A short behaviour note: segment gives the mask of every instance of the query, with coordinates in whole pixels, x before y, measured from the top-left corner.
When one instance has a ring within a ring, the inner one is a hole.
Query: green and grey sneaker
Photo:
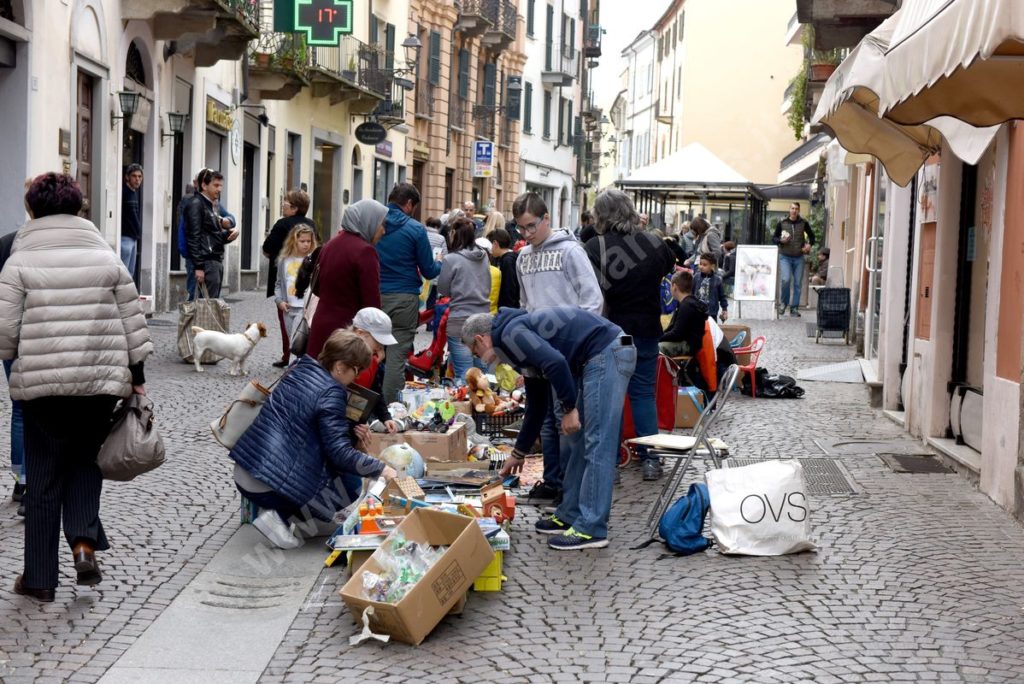
[[[556,516],[552,515],[550,517],[539,520],[535,525],[535,530],[541,534],[556,535],[564,533],[569,527],[567,524],[560,520]]]
[[[577,532],[571,527],[561,534],[549,538],[548,545],[550,548],[558,550],[572,550],[594,548],[603,548],[607,546],[608,542],[607,538],[599,538]]]

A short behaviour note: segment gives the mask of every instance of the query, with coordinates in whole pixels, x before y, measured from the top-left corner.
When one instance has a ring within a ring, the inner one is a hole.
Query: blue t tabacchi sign
[[[473,157],[474,162],[473,169],[473,177],[482,178],[490,178],[493,174],[494,145],[492,141],[478,140],[474,142]]]
[[[351,34],[353,30],[353,0],[274,0],[274,31],[289,33],[304,33],[307,44],[317,46],[337,46],[341,35]]]

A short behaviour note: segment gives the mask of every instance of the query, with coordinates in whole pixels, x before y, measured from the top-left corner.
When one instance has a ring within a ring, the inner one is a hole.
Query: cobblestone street
[[[868,388],[858,384],[801,382],[807,393],[802,400],[731,398],[712,435],[728,443],[732,457],[836,458],[850,478],[856,494],[810,497],[816,552],[784,557],[726,557],[713,550],[690,557],[671,557],[658,545],[635,551],[657,483],[643,483],[636,465],[624,470],[613,510],[610,546],[604,550],[557,554],[531,529],[539,509],[520,505],[504,570],[509,579],[501,593],[471,594],[463,617],[447,617],[420,647],[372,642],[351,648],[347,639],[357,630],[336,591],[348,576],[344,568],[326,568],[262,675],[260,682],[330,682],[360,678],[381,682],[425,681],[510,682],[571,681],[670,682],[1024,681],[1024,530],[959,474],[895,474],[875,455],[880,452],[923,453],[897,426],[868,405]],[[238,394],[243,381],[228,376],[225,362],[200,375],[177,360],[175,315],[159,315],[150,321],[157,352],[146,365],[149,391],[169,455],[164,467],[131,483],[105,483],[101,512],[113,548],[100,556],[105,580],[96,588],[75,587],[71,562],[65,563],[56,602],[43,606],[10,591],[21,566],[22,524],[5,483],[0,511],[0,682],[97,681],[139,637],[238,529],[238,501],[226,452],[209,437],[208,423]],[[796,375],[798,369],[853,359],[853,348],[832,340],[816,345],[805,333],[805,318],[749,322],[754,332],[769,339],[760,363],[772,371]],[[249,377],[271,381],[280,346],[272,304],[254,292],[232,296],[234,330],[249,320],[264,320],[272,332],[255,350]],[[0,402],[0,453],[8,454],[9,401]],[[258,630],[260,610],[249,610],[245,615]],[[694,469],[684,484],[701,477]]]

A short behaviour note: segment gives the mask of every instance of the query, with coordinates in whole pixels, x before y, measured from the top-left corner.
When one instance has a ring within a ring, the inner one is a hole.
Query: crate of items
[[[498,413],[489,414],[485,413],[474,413],[473,415],[478,434],[491,439],[504,436],[503,430],[512,425],[521,419],[525,412],[522,408]]]
[[[820,289],[818,293],[816,330],[816,343],[820,340],[824,333],[841,333],[844,339],[848,344],[851,314],[850,305],[850,288],[832,288],[826,287]]]

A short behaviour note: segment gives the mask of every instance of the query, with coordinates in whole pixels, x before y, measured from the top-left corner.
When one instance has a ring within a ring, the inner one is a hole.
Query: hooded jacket
[[[304,355],[282,378],[248,430],[244,433],[229,456],[257,480],[283,496],[298,508],[310,502],[328,487],[332,479],[346,474],[377,478],[383,470],[385,464],[354,448],[350,435],[351,422],[346,418],[347,392],[318,362]]]
[[[584,248],[568,230],[558,229],[553,231],[547,240],[538,247],[528,245],[519,252],[516,266],[519,278],[521,306],[531,312],[554,307],[574,306],[597,315],[601,314],[604,304],[597,278]]]
[[[577,405],[577,385],[586,363],[624,334],[621,328],[599,316],[574,307],[563,306],[532,312],[516,309],[501,309],[492,323],[492,344],[497,353],[518,370],[531,369],[536,370],[551,383],[564,411],[572,410]]]
[[[30,400],[50,396],[128,396],[134,379],[128,366],[141,364],[153,349],[135,285],[121,261],[90,221],[76,216],[55,215],[29,221],[16,235],[10,256],[0,274],[0,358],[14,359],[10,381],[11,399]]]
[[[680,303],[673,315],[669,326],[660,339],[665,342],[686,342],[692,354],[700,349],[705,331],[705,323],[708,318],[707,305],[692,295],[688,295]]]
[[[419,294],[422,288],[422,278],[430,280],[436,278],[440,272],[440,263],[434,260],[429,240],[424,226],[404,213],[395,204],[388,204],[388,213],[385,219],[385,236],[377,243],[376,248],[380,261],[380,294]]]
[[[460,336],[462,325],[469,316],[479,313],[488,313],[490,309],[489,295],[492,283],[489,262],[484,251],[475,245],[469,248],[450,253],[443,262],[437,282],[438,295],[450,297],[447,331],[449,335]]]

